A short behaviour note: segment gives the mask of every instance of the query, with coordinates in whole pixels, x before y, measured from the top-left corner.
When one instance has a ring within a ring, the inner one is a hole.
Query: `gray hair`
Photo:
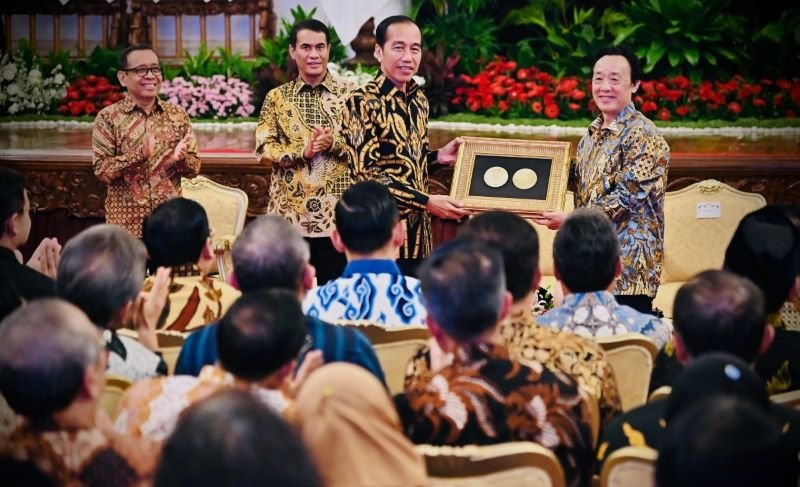
[[[266,288],[282,288],[295,291],[301,285],[304,270],[309,261],[310,253],[308,244],[287,219],[274,215],[264,215],[247,225],[242,233],[236,240],[232,250],[232,258],[234,271],[239,287],[242,292]]]
[[[57,275],[57,295],[80,307],[96,326],[107,328],[118,312],[131,301],[135,299],[142,288],[144,279],[147,254],[143,243],[118,226],[109,224],[92,226],[67,242],[62,252]]]

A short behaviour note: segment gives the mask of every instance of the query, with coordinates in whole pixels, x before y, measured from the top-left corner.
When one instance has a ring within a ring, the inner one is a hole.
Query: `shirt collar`
[[[613,307],[618,306],[613,294],[607,291],[594,291],[596,292],[574,293],[570,294],[564,297],[562,304],[562,306],[575,307],[583,305],[584,301],[588,300],[595,304],[607,307]]]
[[[349,262],[343,272],[342,277],[347,278],[351,277],[356,274],[381,274],[402,275],[402,273],[394,260],[384,259],[358,259]]]
[[[130,95],[126,94],[124,99],[119,103],[121,103],[120,107],[123,112],[129,113],[138,108],[142,111]],[[163,101],[157,96],[155,100],[154,110],[163,111]]]
[[[294,94],[299,94],[302,89],[307,86],[311,90],[312,86],[308,84],[303,80],[302,76],[298,75],[294,81],[293,90]],[[333,92],[333,86],[334,80],[330,72],[328,71],[323,79],[318,86],[324,87],[328,92]]]
[[[611,124],[610,124],[602,130],[607,130],[616,134],[620,133],[625,123],[636,111],[634,104],[631,102],[619,112]],[[601,113],[591,124],[588,132],[593,133],[601,129],[603,120],[603,116]]]
[[[373,80],[379,87],[379,92],[383,97],[396,96],[400,95],[407,98],[413,96],[419,88],[419,86],[412,78],[406,85],[406,92],[404,93],[397,88],[393,81],[392,81],[381,72],[379,72]]]

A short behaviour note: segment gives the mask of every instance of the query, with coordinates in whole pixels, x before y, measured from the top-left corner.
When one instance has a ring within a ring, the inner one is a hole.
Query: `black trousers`
[[[319,237],[311,238],[305,237],[304,239],[309,243],[310,249],[310,262],[316,269],[317,284],[321,285],[326,283],[341,276],[344,269],[347,263],[346,256],[335,249],[329,237]]]
[[[642,313],[655,315],[652,305],[653,303],[653,298],[646,295],[615,295],[615,298],[619,304],[628,306]]]

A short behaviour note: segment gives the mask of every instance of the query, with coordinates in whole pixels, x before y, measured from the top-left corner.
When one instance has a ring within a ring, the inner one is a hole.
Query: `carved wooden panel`
[[[91,171],[72,170],[68,171],[50,171],[33,171],[26,174],[31,205],[37,208],[37,211],[42,212],[58,209],[67,209],[69,215],[82,218],[91,217],[105,218],[104,203],[106,192],[106,186],[98,180]]]
[[[151,17],[159,16],[198,15],[209,15],[226,14],[235,15],[246,14],[251,15],[259,12],[259,2],[251,0],[236,0],[232,1],[224,0],[211,0],[207,3],[203,0],[161,0],[157,3],[152,2],[152,0],[134,0],[133,3],[141,5],[143,15]],[[269,7],[271,11],[271,2]]]

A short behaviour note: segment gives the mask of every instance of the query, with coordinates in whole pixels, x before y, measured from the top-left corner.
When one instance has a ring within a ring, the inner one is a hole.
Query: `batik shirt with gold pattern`
[[[421,259],[430,253],[432,245],[430,216],[425,210],[428,199],[428,165],[437,162],[439,151],[429,151],[427,130],[429,107],[427,99],[413,80],[407,83],[405,93],[397,89],[391,80],[380,74],[371,81],[354,92],[348,100],[343,119],[343,134],[350,152],[351,175],[355,181],[374,180],[386,185],[398,204],[402,218],[406,224],[406,240],[400,250],[400,258]]]
[[[345,100],[353,86],[348,83],[336,80],[329,72],[321,83],[315,87],[307,84],[299,77],[272,90],[266,96],[260,115],[256,133],[256,152],[263,162],[272,163],[268,212],[280,215],[290,220],[304,237],[328,237],[334,226],[334,211],[336,203],[341,195],[350,185],[347,154],[340,132],[341,116]],[[303,153],[315,125],[332,129],[333,144],[329,151],[320,153],[310,160],[305,160]]]
[[[594,396],[597,400],[600,408],[602,424],[607,424],[622,411],[616,380],[610,365],[606,360],[604,350],[595,342],[566,331],[560,331],[547,327],[539,326],[531,312],[519,311],[500,323],[500,332],[511,356],[524,361],[536,361],[553,371],[562,370],[575,379],[579,385]]]
[[[160,204],[169,199],[181,195],[181,177],[192,178],[200,172],[200,160],[197,155],[197,145],[188,115],[182,108],[158,99],[149,115],[128,96],[123,99],[101,110],[95,120],[92,140],[94,173],[99,180],[107,185],[107,193],[105,201],[106,221],[123,227],[132,235],[142,238],[142,221]],[[187,155],[183,161],[169,162],[174,149],[187,134],[191,136]],[[155,148],[150,158],[146,158],[143,153],[145,133],[154,134]]]
[[[602,128],[602,115],[592,123],[578,145],[575,165],[572,169],[572,180],[575,191],[576,207],[597,207],[610,217],[617,231],[622,261],[622,271],[616,282],[616,295],[646,295],[654,298],[658,288],[663,261],[664,223],[664,204],[670,149],[653,124],[630,104],[607,127]]]
[[[431,372],[427,347],[420,350],[409,365],[403,393],[395,396],[395,403],[406,434],[413,442],[456,446],[476,444],[491,444],[514,441],[533,441],[553,451],[563,466],[568,485],[585,485],[593,456],[589,406],[585,395],[575,381],[560,370],[550,371],[537,362],[520,362],[510,358],[505,346],[482,343],[458,348],[451,363],[435,373]]]

